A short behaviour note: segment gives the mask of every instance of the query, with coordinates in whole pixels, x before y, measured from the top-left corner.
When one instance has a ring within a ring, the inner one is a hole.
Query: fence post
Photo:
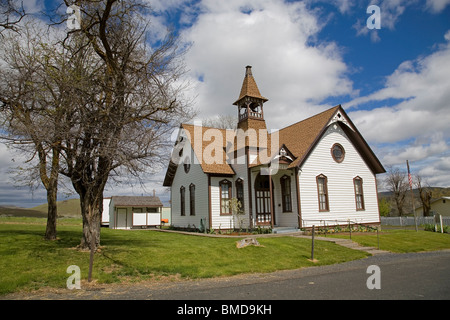
[[[379,234],[379,230],[380,226],[377,226],[377,238],[378,250],[380,250]]]
[[[439,215],[440,223],[441,233],[443,233],[443,224],[442,215]]]
[[[350,223],[350,219],[349,222],[349,229],[350,241],[352,238],[352,227]]]
[[[312,240],[311,255],[311,260],[314,261],[314,237],[315,229],[315,225],[313,225],[312,228]]]

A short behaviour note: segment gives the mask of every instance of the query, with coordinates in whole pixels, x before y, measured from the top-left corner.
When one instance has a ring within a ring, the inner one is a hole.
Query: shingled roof
[[[201,164],[202,171],[206,173],[225,174],[231,174],[231,175],[235,173],[231,166],[227,162],[227,157],[226,153],[227,141],[226,129],[219,129],[208,127],[196,127],[200,130],[201,129],[202,138],[202,142],[201,149],[195,145],[192,140],[194,139],[195,135],[194,131],[196,126],[187,124],[183,124],[182,127],[184,129],[189,133],[188,137],[197,159],[202,159]],[[207,146],[213,144],[217,144],[221,147],[223,151],[222,155],[223,155],[221,163],[209,163],[206,161],[204,161],[204,151]],[[213,129],[213,130],[222,134],[222,141],[218,141],[218,137],[214,137],[213,141],[206,141],[204,138],[206,133],[209,129]]]
[[[111,198],[115,206],[126,207],[163,207],[163,205],[159,198],[160,197],[152,196],[113,196]]]
[[[284,144],[296,158],[289,167],[298,166],[304,159],[313,146],[315,141],[319,138],[320,134],[329,122],[340,106],[336,106],[323,112],[279,130],[279,135],[280,145]]]
[[[239,97],[233,104],[235,105],[243,98],[247,96],[248,97],[258,98],[264,100],[264,101],[268,101],[268,99],[262,96],[259,90],[255,80],[252,74],[251,68],[253,68],[251,66],[247,66],[245,75],[241,89]]]
[[[289,166],[289,168],[300,167],[307,158],[328,127],[332,120],[337,116],[347,124],[339,124],[341,121],[336,121],[350,140],[357,148],[362,157],[374,173],[384,173],[385,171],[382,165],[369,146],[347,115],[340,104],[311,117],[282,129],[279,132],[279,137],[280,145],[284,144],[295,157],[295,159]]]
[[[278,131],[279,137],[279,146],[285,146],[293,156],[294,160],[289,164],[288,168],[300,167],[307,158],[328,127],[332,120],[339,114],[347,124],[339,124],[350,140],[358,149],[363,158],[374,173],[384,173],[385,169],[349,118],[342,107],[338,105],[311,117],[293,124]],[[194,146],[193,142],[195,125],[183,124],[182,128],[189,132],[188,137],[197,159],[203,159],[201,163],[201,167],[204,173],[213,174],[232,175],[236,173],[227,161],[227,156],[226,151],[232,141],[227,141],[226,130],[206,127],[196,127],[201,128],[202,140],[201,146]],[[220,163],[206,163],[203,158],[205,148],[213,144],[218,143],[223,149],[223,161]],[[210,129],[219,130],[222,135],[222,141],[216,140],[211,141],[204,139],[205,133]],[[177,166],[171,162],[168,169],[164,183],[165,186],[170,186]],[[271,146],[270,141],[272,137],[268,134],[268,139],[267,146],[272,158],[278,154],[279,150],[270,150]],[[253,167],[266,164],[259,161],[259,157],[248,167]]]

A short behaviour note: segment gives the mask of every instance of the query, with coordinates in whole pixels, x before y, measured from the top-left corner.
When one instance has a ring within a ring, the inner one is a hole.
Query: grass
[[[310,261],[311,240],[291,237],[279,237],[257,238],[262,246],[258,247],[250,246],[238,250],[235,245],[238,238],[215,238],[141,230],[114,230],[103,228],[101,236],[101,252],[95,254],[93,279],[99,283],[134,282],[165,277],[201,278],[226,276],[244,273],[261,273],[279,270],[338,263],[367,257],[367,253],[350,249],[325,241],[316,241],[314,256],[318,261],[314,263]],[[76,250],[82,234],[81,219],[58,219],[58,241],[43,241],[46,219],[38,218],[10,218],[2,217],[0,221],[0,295],[20,290],[31,290],[46,287],[65,288],[67,279],[71,274],[66,273],[67,267],[74,265],[80,266],[82,281],[86,281],[88,275],[89,253]],[[399,253],[446,249],[450,249],[450,235],[424,231],[404,230],[384,230],[380,234],[380,249]],[[377,234],[352,234],[352,240],[364,246],[377,247]],[[336,236],[348,238],[348,235]]]
[[[415,252],[450,249],[450,234],[443,233],[445,234],[419,230],[417,233],[415,230],[402,230],[399,229],[395,230],[382,230],[379,235],[380,243],[380,249],[398,253]],[[351,239],[363,246],[374,247],[378,246],[377,233],[368,233],[366,234],[353,234]],[[349,238],[348,234],[344,235],[328,235],[328,237]]]
[[[165,276],[172,277],[197,278],[227,276],[243,273],[270,272],[285,269],[292,269],[316,265],[332,264],[367,257],[366,253],[342,247],[328,242],[316,241],[315,252],[316,263],[310,262],[310,240],[288,237],[259,238],[260,247],[251,246],[240,249],[236,248],[236,238],[214,238],[141,230],[113,230],[103,228],[101,236],[101,252],[95,254],[93,277],[98,283],[130,282],[157,278]],[[81,221],[76,219],[62,219],[58,221],[58,241],[43,241],[46,220],[34,218],[0,218],[0,295],[20,290],[30,290],[46,287],[64,288],[69,275],[66,271],[69,265],[78,265],[81,270],[82,281],[88,278],[89,253],[76,250],[81,238]]]

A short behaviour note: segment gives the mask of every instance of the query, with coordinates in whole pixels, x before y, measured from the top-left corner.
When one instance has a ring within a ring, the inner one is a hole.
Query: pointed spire
[[[268,101],[268,99],[262,96],[259,90],[254,78],[253,78],[251,66],[246,66],[246,70],[244,80],[241,89],[240,94],[238,100],[233,104],[236,105],[243,98],[247,96],[250,97],[261,99],[265,102],[266,101]]]

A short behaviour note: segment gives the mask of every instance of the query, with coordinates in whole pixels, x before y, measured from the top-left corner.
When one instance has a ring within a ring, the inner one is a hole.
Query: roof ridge
[[[337,109],[342,106],[340,104],[338,105],[323,111],[317,114],[311,116],[307,118],[294,123],[287,126],[281,129],[279,129],[279,131],[283,130],[298,124],[302,122],[306,121],[324,114],[324,113],[329,112],[333,109]]]

